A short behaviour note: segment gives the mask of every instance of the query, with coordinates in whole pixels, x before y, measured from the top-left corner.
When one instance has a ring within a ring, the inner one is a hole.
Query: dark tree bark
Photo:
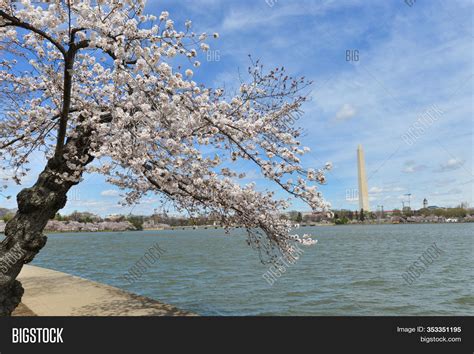
[[[88,154],[89,149],[90,137],[93,132],[88,128],[80,130],[77,138],[67,140],[61,155],[56,154],[48,162],[45,168],[39,176],[37,181],[32,187],[23,189],[17,196],[18,212],[5,226],[5,238],[0,244],[0,316],[9,316],[21,301],[24,290],[20,282],[16,279],[24,264],[31,262],[37,253],[45,246],[47,239],[43,232],[47,222],[55,216],[58,210],[62,209],[67,201],[67,193],[71,187],[79,182],[65,181],[58,178],[58,174],[74,172],[69,169],[63,156],[71,151],[75,152],[74,157],[67,160],[77,165],[84,167],[92,161],[93,157]],[[87,155],[87,161],[80,163],[79,159]]]

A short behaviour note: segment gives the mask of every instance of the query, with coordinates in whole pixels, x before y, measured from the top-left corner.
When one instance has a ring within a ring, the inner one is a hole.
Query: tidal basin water
[[[304,252],[296,263],[289,266],[272,286],[262,277],[269,267],[261,264],[257,253],[245,244],[245,231],[237,229],[226,235],[223,230],[212,229],[100,233],[79,233],[49,234],[47,244],[32,264],[65,272],[114,286],[168,303],[201,315],[474,315],[473,273],[474,257],[474,224],[419,224],[415,225],[369,225],[314,227],[300,228],[300,233],[311,233],[319,241],[316,245],[302,248]],[[155,264],[151,266],[139,280],[130,285],[122,276],[157,242],[165,251]],[[443,252],[410,286],[401,275],[434,242]]]

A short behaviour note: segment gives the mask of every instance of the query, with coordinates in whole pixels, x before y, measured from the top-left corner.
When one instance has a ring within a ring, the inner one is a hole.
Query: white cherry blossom
[[[248,70],[248,81],[242,83],[237,95],[233,96],[221,88],[207,88],[192,80],[193,70],[199,69],[198,52],[209,50],[208,35],[191,32],[192,22],[188,21],[182,26],[175,24],[166,10],[157,17],[144,13],[145,1],[135,0],[69,1],[54,1],[42,5],[26,0],[16,3],[0,0],[0,94],[5,107],[0,123],[0,158],[4,167],[13,169],[16,181],[27,174],[32,153],[38,151],[66,166],[66,171],[55,174],[56,183],[79,183],[84,173],[102,173],[108,181],[127,192],[124,203],[135,203],[148,193],[156,193],[179,210],[193,215],[206,213],[214,217],[225,227],[244,226],[248,233],[248,243],[259,251],[263,261],[274,261],[281,253],[287,254],[295,242],[307,245],[316,243],[310,238],[291,234],[292,224],[279,216],[294,198],[302,200],[313,210],[325,210],[329,205],[323,200],[317,185],[325,182],[324,172],[332,167],[328,163],[321,169],[306,170],[301,163],[301,156],[310,151],[298,141],[299,129],[283,124],[290,115],[299,114],[306,98],[303,92],[309,83],[303,79],[290,77],[282,67],[266,72],[260,62],[252,62]],[[239,168],[241,161],[250,162],[272,183],[288,193],[288,199],[275,199],[274,192],[257,190],[255,184],[242,182],[245,176]],[[188,67],[175,67],[175,57],[187,59]],[[84,139],[78,146],[69,142]],[[218,38],[218,33],[209,37]]]

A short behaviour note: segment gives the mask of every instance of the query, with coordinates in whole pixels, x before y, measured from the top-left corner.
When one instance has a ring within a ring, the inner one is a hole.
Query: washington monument
[[[358,169],[358,177],[359,199],[359,208],[365,211],[370,211],[369,204],[368,190],[366,172],[365,168],[365,164],[364,153],[361,145],[358,145],[357,151]]]

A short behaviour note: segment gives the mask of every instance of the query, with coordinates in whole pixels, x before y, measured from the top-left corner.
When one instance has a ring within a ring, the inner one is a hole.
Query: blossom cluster
[[[219,34],[193,33],[191,21],[185,22],[183,30],[177,29],[168,12],[164,11],[158,16],[144,14],[145,1],[139,0],[112,0],[54,1],[42,6],[28,0],[23,0],[13,7],[9,1],[0,0],[0,50],[6,53],[0,61],[0,94],[10,102],[9,110],[0,119],[0,158],[3,164],[13,168],[17,179],[24,175],[32,152],[41,151],[50,159],[57,149],[61,117],[67,120],[66,146],[61,156],[70,171],[57,176],[58,180],[79,182],[84,171],[104,174],[110,182],[126,191],[125,203],[135,203],[150,192],[157,193],[176,207],[192,214],[205,212],[215,216],[226,228],[242,224],[248,231],[248,243],[260,251],[263,260],[273,260],[278,254],[290,252],[293,243],[314,244],[314,239],[291,234],[292,225],[280,217],[280,212],[289,206],[290,199],[276,199],[272,191],[259,192],[254,183],[244,184],[241,179],[246,176],[238,171],[239,161],[250,161],[260,170],[261,174],[288,193],[290,197],[303,200],[314,210],[328,209],[328,205],[322,197],[317,185],[325,183],[324,172],[332,167],[328,164],[317,170],[303,168],[301,158],[310,149],[300,146],[298,129],[279,129],[290,114],[299,114],[306,97],[300,93],[310,84],[304,79],[290,77],[282,67],[266,72],[259,62],[251,62],[248,72],[248,81],[242,83],[238,94],[231,96],[222,89],[208,88],[193,81],[194,70],[199,68],[199,52],[207,52],[210,47],[207,41],[217,39]],[[80,138],[84,131],[92,132],[87,139],[88,148],[81,152],[67,144],[68,140]],[[64,117],[66,75],[72,78],[68,115]]]

